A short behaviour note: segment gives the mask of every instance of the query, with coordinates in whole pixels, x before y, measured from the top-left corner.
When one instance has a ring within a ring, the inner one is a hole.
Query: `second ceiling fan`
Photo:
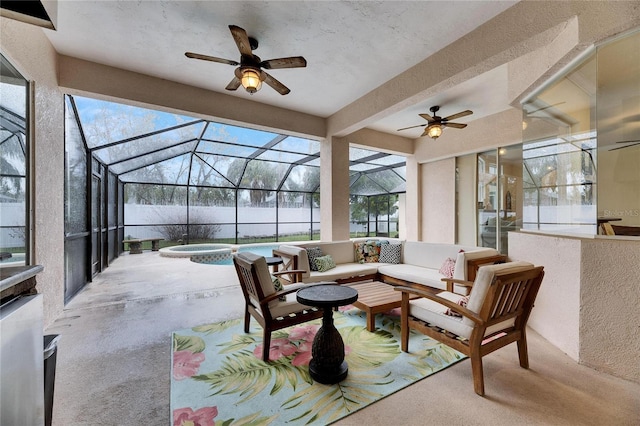
[[[427,121],[427,123],[398,129],[400,131],[420,127],[427,127],[421,135],[422,136],[428,136],[436,140],[442,133],[443,128],[448,127],[460,129],[465,128],[467,124],[449,122],[452,120],[473,114],[472,110],[466,110],[443,118],[436,115],[436,114],[440,108],[439,106],[432,106],[430,110],[434,116],[424,113],[419,115]]]
[[[235,76],[226,87],[226,90],[235,91],[242,85],[251,95],[260,89],[263,81],[282,95],[288,94],[290,89],[262,69],[276,69],[306,67],[307,63],[304,57],[300,56],[280,58],[276,59],[262,60],[256,55],[252,51],[258,48],[258,40],[248,36],[246,32],[243,28],[233,25],[228,25],[236,44],[241,54],[240,62],[186,51],[185,55],[190,58],[204,60],[226,64],[239,67],[234,72]]]

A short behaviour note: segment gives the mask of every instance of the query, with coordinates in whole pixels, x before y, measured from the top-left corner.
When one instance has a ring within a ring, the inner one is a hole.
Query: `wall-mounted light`
[[[434,124],[427,127],[426,133],[430,138],[437,139],[442,133],[442,127],[438,124]]]
[[[252,94],[261,89],[262,83],[263,78],[259,72],[251,68],[245,68],[241,70],[242,75],[241,80],[242,85],[248,93]]]

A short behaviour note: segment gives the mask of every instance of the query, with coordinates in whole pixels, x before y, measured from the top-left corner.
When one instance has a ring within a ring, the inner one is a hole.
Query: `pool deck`
[[[158,298],[171,298],[210,297],[223,290],[233,289],[240,292],[239,282],[234,267],[230,265],[201,264],[193,262],[188,258],[173,258],[161,257],[158,252],[144,252],[140,254],[132,255],[125,253],[116,258],[103,273],[99,274],[67,304],[66,308],[76,308],[89,307]],[[144,275],[139,274],[144,270]]]

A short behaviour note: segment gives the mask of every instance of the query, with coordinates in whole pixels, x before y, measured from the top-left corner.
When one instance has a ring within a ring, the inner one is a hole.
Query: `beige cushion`
[[[442,282],[443,275],[440,274],[437,269],[428,268],[407,264],[389,264],[383,265],[382,263],[378,270],[381,274],[390,276],[399,279],[439,289],[446,289],[446,283]]]
[[[362,275],[375,274],[380,264],[372,263],[363,264],[351,263],[345,264],[337,264],[336,267],[324,272],[312,271],[308,277],[303,278],[303,282],[307,283],[325,281],[334,281],[338,279],[352,277]]]
[[[466,246],[450,244],[432,243],[413,241],[408,241],[404,243],[403,254],[403,263],[438,270],[448,257],[456,260],[456,266],[453,277],[457,279],[466,279],[466,258],[483,257],[498,254],[497,250],[490,248],[481,248],[473,246]],[[463,250],[462,254],[459,250]]]
[[[462,337],[469,338],[471,334],[473,327],[463,323],[461,318],[444,314],[448,308],[438,303],[428,299],[421,298],[410,301],[409,315],[442,328]],[[461,295],[447,292],[439,292],[439,296],[457,303],[462,296]]]
[[[478,314],[483,304],[490,286],[493,282],[497,273],[509,273],[518,272],[530,269],[535,266],[531,263],[520,261],[515,262],[510,262],[502,264],[483,266],[479,268],[469,299],[467,306],[468,309]],[[469,319],[464,318],[463,323],[473,327],[473,322]],[[510,323],[513,324],[513,319]]]
[[[456,264],[456,269],[455,267],[453,278],[463,280],[468,280],[467,261],[469,260],[473,260],[484,257],[488,257],[498,255],[499,253],[496,249],[490,248],[479,248],[461,248],[465,251],[457,253]]]
[[[311,309],[311,307],[298,303],[296,297],[296,292],[294,291],[285,295],[285,300],[277,299],[269,302],[269,310],[272,318],[284,317],[292,313],[301,311],[307,309]],[[248,252],[242,252],[235,255],[254,263],[256,266],[260,284],[268,283],[262,287],[265,297],[275,292],[266,261],[264,257]],[[297,290],[308,286],[308,284],[302,283],[287,285],[286,290]],[[259,314],[264,316],[259,303],[256,298],[250,295],[250,297]],[[260,266],[261,262],[265,265]],[[262,272],[266,271],[266,275]],[[268,285],[271,281],[271,286]]]
[[[475,323],[467,318],[457,317],[446,314],[447,307],[429,299],[416,299],[410,301],[410,315],[417,318],[446,330],[464,338],[469,339],[473,330]],[[515,319],[512,319],[496,324],[486,329],[484,335],[487,336],[504,329],[513,326]],[[458,294],[444,291],[437,294],[439,296],[457,303],[462,296]]]
[[[455,334],[468,339],[475,325],[473,321],[467,318],[462,318],[446,315],[447,307],[428,299],[418,299],[410,301],[410,315],[449,331]],[[524,271],[534,267],[532,263],[518,261],[507,263],[480,267],[466,306],[472,312],[479,313],[484,302],[490,286],[498,273],[510,273]],[[486,336],[504,329],[513,326],[515,319],[513,318],[487,328],[485,332]],[[455,293],[439,292],[439,296],[457,303],[461,296]]]
[[[286,301],[281,301],[277,300],[270,303],[270,311],[272,318],[284,317],[290,314],[295,312],[299,312],[305,309],[312,309],[311,307],[298,303],[296,297],[296,292],[293,292],[286,295]],[[287,286],[287,290],[292,287]]]
[[[256,269],[256,273],[258,278],[258,283],[261,287],[264,295],[266,297],[276,292],[266,260],[264,257],[250,252],[239,252],[234,255],[248,262],[253,263]],[[254,296],[250,294],[250,297],[255,306],[259,306],[259,301]]]

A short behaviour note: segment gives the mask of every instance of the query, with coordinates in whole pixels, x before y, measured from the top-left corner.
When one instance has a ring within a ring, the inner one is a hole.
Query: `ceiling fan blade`
[[[231,32],[235,42],[239,50],[242,55],[253,56],[249,38],[246,32],[243,28],[233,25],[228,25]]]
[[[451,115],[447,117],[443,118],[443,121],[447,121],[456,119],[462,117],[467,116],[472,114],[474,113],[470,110],[467,110]]]
[[[241,80],[239,78],[235,77],[234,77],[225,88],[227,90],[233,91],[238,89],[239,88],[241,84]]]
[[[268,69],[276,69],[291,68],[306,67],[307,63],[304,57],[300,56],[295,57],[290,57],[273,59],[262,61],[259,65],[260,67]]]
[[[460,129],[467,127],[467,124],[456,123],[452,123],[446,122],[448,123],[441,123],[442,127],[448,127]]]
[[[397,131],[401,131],[410,129],[420,127],[424,127],[428,125],[428,123],[424,123],[426,124],[417,125],[403,128],[397,130]]]
[[[282,95],[285,95],[289,93],[290,89],[288,88],[276,79],[269,74],[265,72],[264,73],[265,77],[264,82],[270,86]]]
[[[429,122],[430,123],[434,122],[435,120],[431,115],[424,113],[418,115],[423,118]]]
[[[427,136],[428,134],[429,129],[428,126],[420,136],[421,137]]]
[[[640,145],[640,141],[637,141],[637,142],[629,144],[629,145],[622,146],[610,149],[609,151],[612,151],[627,148],[635,146]],[[628,141],[627,143],[629,143]]]
[[[238,62],[231,60],[205,55],[200,54],[191,52],[186,52],[185,55],[189,58],[197,59],[226,64],[234,66],[240,65]]]

